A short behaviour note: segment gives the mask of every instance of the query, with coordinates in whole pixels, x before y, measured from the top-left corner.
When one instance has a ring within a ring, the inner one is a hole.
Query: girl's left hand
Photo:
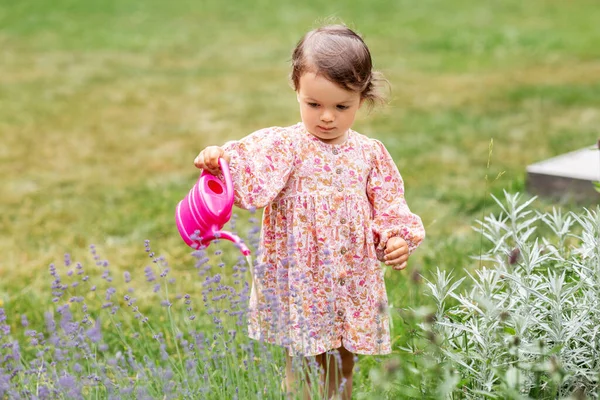
[[[384,253],[385,253],[384,260],[386,265],[390,265],[396,270],[402,270],[406,268],[409,254],[408,244],[405,240],[399,237],[394,236],[387,241]]]

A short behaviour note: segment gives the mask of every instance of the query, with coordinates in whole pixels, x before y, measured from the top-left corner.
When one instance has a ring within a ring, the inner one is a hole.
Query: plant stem
[[[486,168],[485,181],[485,186],[483,204],[481,221],[483,225],[484,220],[486,205],[488,193],[488,173],[490,165],[491,158],[493,150],[493,138],[492,138],[488,147],[488,156]],[[482,265],[483,238],[483,230],[480,234],[480,238],[479,261],[479,269],[481,269]]]

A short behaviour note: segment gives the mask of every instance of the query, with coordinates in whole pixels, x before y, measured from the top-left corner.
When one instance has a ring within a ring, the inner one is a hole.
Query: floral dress
[[[301,122],[291,127],[273,127],[260,130],[238,141],[227,142],[223,147],[231,157],[230,168],[235,190],[235,204],[243,209],[264,207],[260,246],[254,271],[256,284],[252,289],[249,318],[249,337],[287,347],[290,354],[315,355],[343,346],[351,352],[361,354],[386,354],[391,352],[387,299],[383,273],[380,263],[387,239],[398,235],[407,241],[410,253],[421,243],[425,234],[421,219],[410,211],[404,198],[403,181],[394,162],[382,143],[351,130],[343,144],[327,144],[309,133]]]

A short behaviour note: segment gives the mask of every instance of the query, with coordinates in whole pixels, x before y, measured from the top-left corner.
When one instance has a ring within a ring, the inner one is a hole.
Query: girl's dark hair
[[[371,104],[384,101],[383,95],[378,91],[380,83],[388,83],[382,74],[372,69],[372,61],[370,51],[361,37],[356,33],[344,25],[327,25],[308,32],[298,43],[292,54],[292,67],[291,78],[294,90],[298,91],[300,78],[305,72],[312,72],[323,76],[344,89],[360,93],[361,99],[366,100]]]

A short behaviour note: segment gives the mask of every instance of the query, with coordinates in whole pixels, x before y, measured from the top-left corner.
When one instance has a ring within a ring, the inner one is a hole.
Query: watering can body
[[[219,161],[225,184],[217,177],[203,170],[198,180],[184,199],[180,201],[176,208],[175,217],[177,227],[182,238],[187,245],[195,249],[208,246],[211,241],[220,238],[233,241],[244,255],[249,255],[250,251],[239,237],[221,229],[231,217],[234,199],[233,185],[228,165],[224,159],[220,157]]]

